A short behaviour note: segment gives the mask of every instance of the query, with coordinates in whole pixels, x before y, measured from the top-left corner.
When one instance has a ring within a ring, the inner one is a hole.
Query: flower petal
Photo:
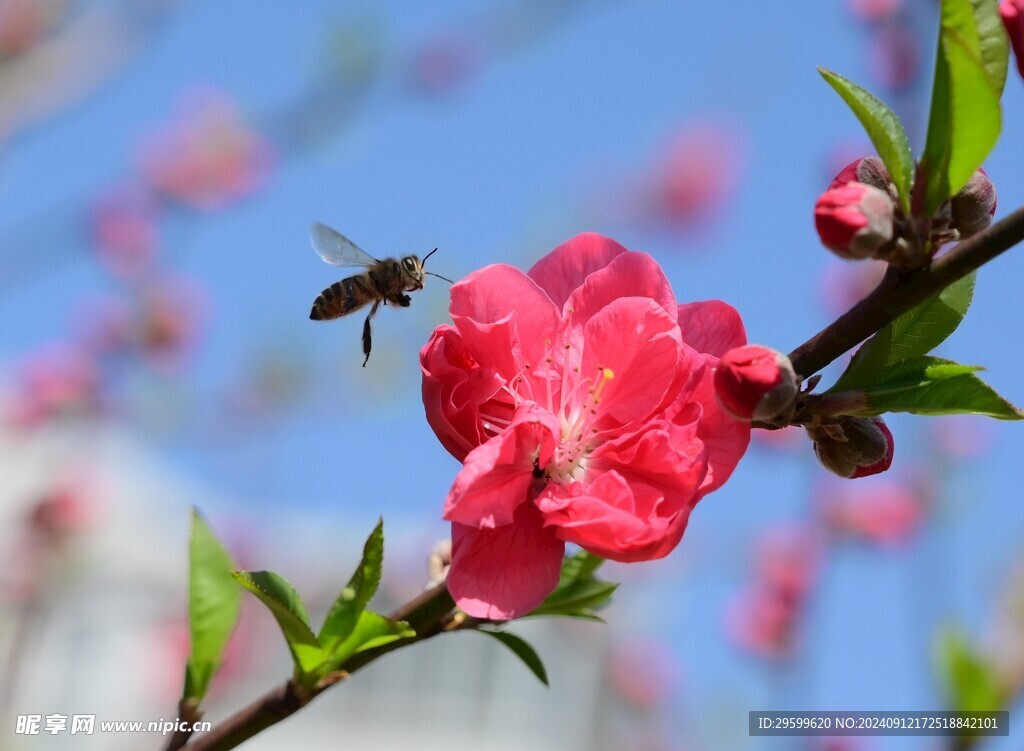
[[[469,452],[449,492],[444,509],[444,518],[460,524],[480,528],[492,528],[512,523],[514,511],[526,498],[534,480],[533,471],[536,462],[546,465],[552,455],[559,430],[559,422],[550,413],[533,405],[526,405],[517,409],[511,424],[494,437]]]
[[[628,252],[615,257],[606,267],[590,274],[581,286],[573,292],[563,307],[561,324],[556,341],[556,351],[579,354],[583,350],[585,326],[590,319],[614,300],[625,297],[649,298],[663,307],[670,317],[675,318],[677,314],[677,306],[670,286],[660,267],[651,257],[644,253]]]
[[[634,562],[664,557],[677,545],[685,527],[691,507],[686,506],[670,517],[654,515],[643,518],[634,513],[632,507],[640,500],[643,505],[653,505],[658,494],[651,489],[628,482],[619,474],[613,471],[600,474],[587,488],[581,483],[572,483],[566,489],[574,495],[544,504],[546,523],[556,530],[560,540],[577,544],[596,555],[621,562]]]
[[[506,264],[494,264],[472,273],[452,287],[450,313],[469,350],[482,366],[492,368],[511,382],[526,366],[538,364],[548,355],[559,317],[559,310],[544,291],[529,277],[520,270]]]
[[[679,305],[678,310],[678,321],[684,342],[700,352],[720,357],[730,349],[747,344],[746,333],[742,320],[735,308],[720,300],[708,300]]]
[[[535,264],[527,273],[547,294],[558,308],[562,307],[573,291],[592,273],[607,266],[615,257],[628,251],[622,246],[610,239],[595,233],[583,233],[562,244]]]
[[[591,457],[590,470],[593,480],[549,487],[538,499],[537,504],[545,514],[545,523],[557,527],[560,539],[578,544],[593,553],[619,561],[649,560],[665,556],[677,545],[683,534],[690,511],[699,498],[698,489],[706,470],[706,461],[701,442],[696,437],[696,423],[684,427],[661,420],[655,428],[646,429],[601,446]]]
[[[470,616],[495,620],[511,619],[528,613],[542,603],[545,598],[558,584],[565,544],[557,539],[554,530],[544,528],[540,512],[531,502],[517,508],[513,523],[493,529],[480,530],[458,524],[452,524],[452,562],[447,581],[449,590],[457,605]]]
[[[674,381],[682,350],[679,330],[673,318],[659,305],[651,299],[629,297],[613,300],[588,320],[584,333],[584,345],[578,373],[569,368],[573,353],[566,354],[566,388],[576,388],[575,399],[563,399],[563,403],[582,403],[586,394],[586,384],[576,387],[575,380],[589,381],[592,388],[602,377],[603,370],[613,377],[602,384],[597,419],[611,418],[619,426],[647,418],[665,399],[667,391]]]
[[[438,327],[420,353],[421,369],[423,373],[422,392],[427,420],[443,445],[457,460],[463,461],[467,453],[484,441],[478,407],[500,390],[504,382],[493,370],[485,370],[471,357],[458,331],[453,326],[443,325]]]

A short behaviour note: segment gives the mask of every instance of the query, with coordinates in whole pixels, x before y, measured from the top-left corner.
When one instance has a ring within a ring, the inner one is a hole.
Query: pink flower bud
[[[878,157],[864,157],[856,160],[847,165],[833,180],[829,187],[829,190],[844,186],[852,182],[857,182],[869,185],[888,192],[892,181],[890,176],[883,162]]]
[[[868,258],[874,256],[892,241],[895,206],[891,197],[882,190],[863,183],[852,182],[840,187],[830,189],[819,198],[815,211],[815,224],[823,245],[842,257],[852,259]]]
[[[777,351],[759,345],[748,345],[728,350],[718,364],[713,378],[718,401],[727,412],[737,419],[746,421],[759,420],[768,420],[779,415],[792,405],[798,392],[797,378],[789,359]]]
[[[840,477],[851,479],[877,474],[888,470],[891,465],[894,452],[894,441],[891,433],[880,417],[863,417],[841,416],[837,421],[814,427],[807,427],[808,432],[814,443],[815,454],[824,467]]]
[[[983,230],[989,226],[996,210],[997,200],[994,186],[983,169],[978,169],[964,188],[951,199],[951,224],[959,233],[960,238],[964,239]]]
[[[1020,75],[1024,78],[1024,0],[1002,0],[999,10],[1017,60]]]

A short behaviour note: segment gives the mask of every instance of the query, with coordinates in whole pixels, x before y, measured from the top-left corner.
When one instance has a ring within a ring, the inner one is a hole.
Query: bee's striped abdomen
[[[343,316],[367,304],[376,297],[375,293],[371,290],[363,276],[354,276],[335,283],[325,289],[314,301],[310,315],[311,320],[327,320]]]

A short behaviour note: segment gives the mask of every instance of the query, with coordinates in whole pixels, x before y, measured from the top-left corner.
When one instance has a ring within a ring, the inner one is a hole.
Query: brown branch
[[[254,735],[286,718],[306,705],[330,686],[342,681],[352,673],[381,656],[402,647],[423,641],[442,632],[444,618],[454,609],[454,603],[443,582],[425,591],[387,616],[393,620],[406,621],[415,632],[416,636],[394,642],[355,655],[341,666],[340,670],[312,689],[306,689],[290,680],[275,689],[220,723],[216,723],[210,731],[178,746],[168,747],[168,751],[184,748],[194,751],[226,751],[235,747]]]
[[[922,269],[907,271],[890,268],[880,284],[872,293],[840,318],[791,352],[789,356],[797,373],[806,377],[820,370],[899,316],[1004,252],[1024,239],[1024,208],[1020,208],[982,232],[967,239]]]

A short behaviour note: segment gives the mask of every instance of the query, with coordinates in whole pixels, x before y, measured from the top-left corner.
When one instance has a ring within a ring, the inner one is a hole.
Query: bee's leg
[[[394,303],[402,307],[409,307],[411,303],[411,297],[406,294],[399,293],[399,294],[392,296],[389,300]]]
[[[371,326],[370,321],[377,311],[381,300],[376,300],[364,322],[362,337],[363,349],[365,356],[363,367],[366,367],[370,354],[372,345]]]

